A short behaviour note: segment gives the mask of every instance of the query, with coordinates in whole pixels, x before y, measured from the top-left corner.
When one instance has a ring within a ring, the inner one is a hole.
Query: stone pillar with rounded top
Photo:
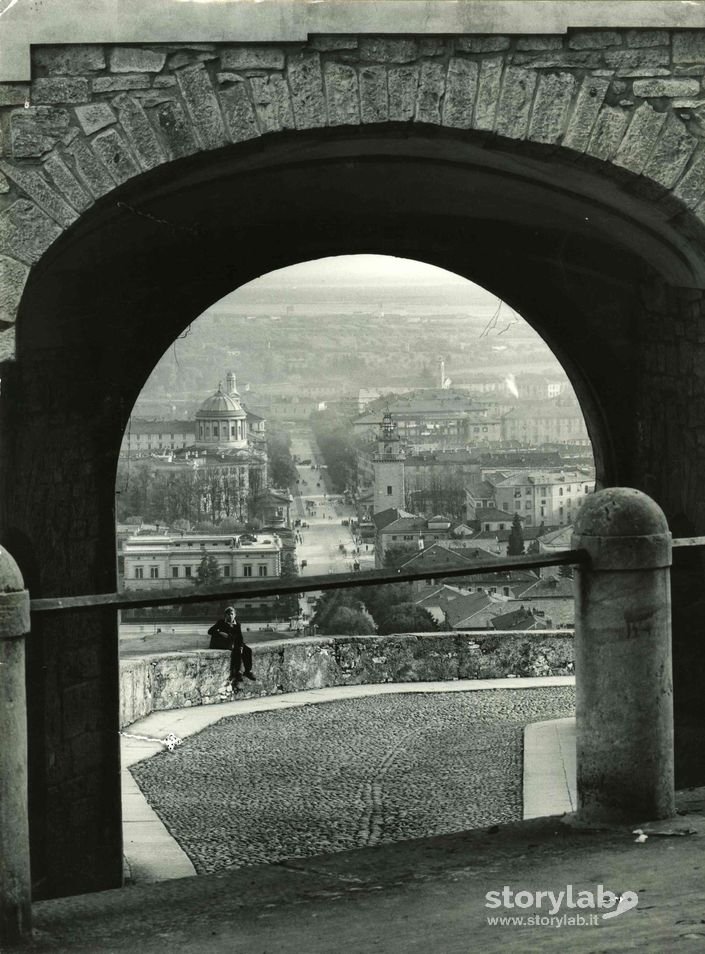
[[[670,589],[671,537],[665,516],[657,504],[642,492],[628,488],[608,488],[587,498],[575,523],[572,548],[587,551],[590,562],[579,567],[575,578],[576,620],[575,652],[578,821],[589,823],[665,818],[674,815],[673,694],[671,659],[671,612]]]
[[[27,718],[25,680],[25,653],[24,638],[30,627],[28,592],[24,589],[23,578],[14,560],[7,551],[0,547],[0,943],[14,943],[29,935],[31,928],[31,891],[28,818]]]

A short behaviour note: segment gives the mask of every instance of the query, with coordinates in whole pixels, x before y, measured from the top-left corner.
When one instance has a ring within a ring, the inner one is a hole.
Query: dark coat
[[[210,649],[219,649],[232,650],[237,647],[241,648],[244,644],[241,627],[237,620],[233,625],[226,622],[224,618],[220,618],[208,631],[208,634],[211,638],[209,646]]]

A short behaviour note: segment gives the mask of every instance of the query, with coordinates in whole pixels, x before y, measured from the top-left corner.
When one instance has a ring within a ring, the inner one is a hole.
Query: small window
[[[387,495],[392,495],[393,493],[393,487],[390,485],[388,485],[387,488]]]
[[[251,577],[252,575],[252,565],[246,564],[244,565],[243,566],[243,576],[246,577]]]
[[[159,578],[159,567],[157,566],[154,566],[150,567],[150,577],[151,579],[155,579]]]
[[[191,578],[192,574],[192,567],[190,566],[185,566],[184,569],[184,576],[187,578]]]
[[[143,567],[139,566],[141,567],[135,567],[135,579],[143,579],[144,573]]]
[[[231,567],[226,565],[227,566],[223,566],[223,576],[226,577],[230,577],[231,575]]]
[[[532,505],[530,501],[527,501],[525,504],[525,510],[529,511],[530,510],[531,510]]]
[[[170,569],[172,569],[172,578],[178,578],[179,576],[179,568],[178,566],[174,566]]]
[[[268,574],[268,567],[265,565],[259,565],[258,570],[258,575],[261,577],[266,577]]]

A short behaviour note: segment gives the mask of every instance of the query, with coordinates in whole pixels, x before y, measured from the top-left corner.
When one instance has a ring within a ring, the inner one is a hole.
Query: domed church
[[[225,392],[220,383],[217,391],[205,400],[196,414],[195,446],[206,450],[221,449],[229,451],[235,449],[247,449],[250,427],[248,420],[248,412],[243,408],[233,372],[228,372]],[[262,420],[255,415],[250,415],[253,424]]]
[[[208,492],[222,500],[222,507],[211,507],[220,511],[220,516],[236,516],[243,520],[247,518],[247,502],[251,495],[261,493],[267,486],[267,459],[265,425],[264,419],[250,412],[242,403],[234,372],[228,372],[224,389],[221,381],[216,391],[203,402],[195,416],[194,443],[184,451],[194,469],[211,474],[219,479],[208,481]]]

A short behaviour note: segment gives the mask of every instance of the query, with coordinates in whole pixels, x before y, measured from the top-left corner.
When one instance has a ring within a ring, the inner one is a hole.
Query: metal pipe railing
[[[461,568],[440,566],[421,571],[408,571],[391,569],[332,574],[241,582],[187,589],[173,588],[145,591],[126,591],[111,593],[33,599],[30,603],[31,613],[44,613],[66,611],[77,611],[99,607],[111,607],[117,609],[179,605],[215,600],[238,600],[303,592],[417,581],[430,579],[468,577],[476,575],[520,569],[526,570],[544,567],[582,564],[587,558],[587,552],[579,550],[570,550],[550,555],[528,555],[503,558],[492,563],[484,562],[473,563]]]

